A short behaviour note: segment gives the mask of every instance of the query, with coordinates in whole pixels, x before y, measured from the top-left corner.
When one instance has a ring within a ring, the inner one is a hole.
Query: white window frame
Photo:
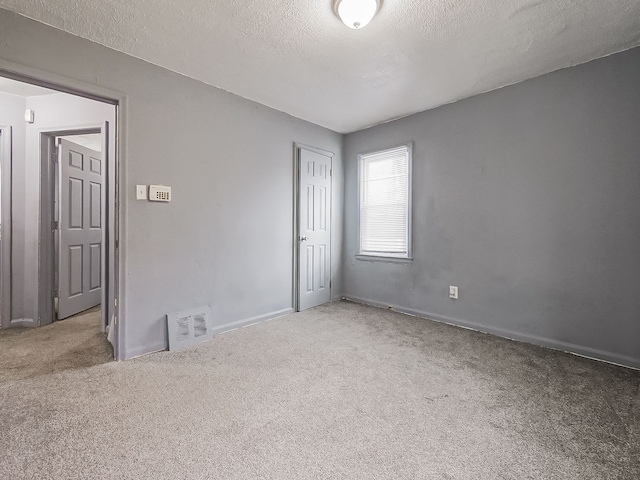
[[[354,256],[360,260],[391,262],[403,263],[412,261],[412,179],[412,165],[413,161],[412,148],[412,143],[407,143],[388,148],[359,154],[357,168],[357,220],[356,224],[357,230],[357,252]],[[362,253],[361,248],[361,234],[360,230],[361,220],[360,216],[361,208],[361,192],[363,160],[369,156],[386,152],[403,147],[407,149],[407,177],[408,184],[407,193],[408,197],[407,208],[408,221],[407,222],[407,253],[403,255],[395,255],[387,252],[381,253],[370,252]]]

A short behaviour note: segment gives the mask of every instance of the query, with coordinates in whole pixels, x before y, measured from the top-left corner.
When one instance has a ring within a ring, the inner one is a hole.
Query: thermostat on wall
[[[166,202],[171,202],[171,186],[155,185],[149,185],[149,201]]]

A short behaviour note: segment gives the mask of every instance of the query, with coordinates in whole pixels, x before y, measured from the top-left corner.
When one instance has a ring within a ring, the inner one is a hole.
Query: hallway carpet
[[[40,328],[23,328],[0,330],[0,386],[5,381],[22,379],[105,363],[113,360],[113,350],[100,329],[100,306],[66,319]]]
[[[0,384],[0,479],[487,479],[640,479],[640,372],[366,306],[340,302],[219,335],[210,342],[178,352],[153,354],[127,362],[104,362],[103,349],[95,347],[96,360],[92,366],[74,354],[78,364],[54,356],[36,367],[22,363],[25,374],[11,371],[15,355],[2,354]],[[0,349],[12,348],[13,336],[1,335]]]

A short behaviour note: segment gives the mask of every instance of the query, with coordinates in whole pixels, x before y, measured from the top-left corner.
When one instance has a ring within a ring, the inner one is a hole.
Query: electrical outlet
[[[449,289],[449,298],[454,299],[458,299],[458,287],[456,286],[450,286]]]

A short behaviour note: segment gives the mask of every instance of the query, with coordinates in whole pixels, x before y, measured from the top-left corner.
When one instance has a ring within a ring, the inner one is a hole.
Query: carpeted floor
[[[640,372],[370,307],[341,302],[328,305],[217,336],[211,342],[179,352],[154,354],[123,363],[106,362],[107,340],[97,347],[95,335],[81,334],[78,345],[49,349],[51,360],[41,353],[42,365],[29,367],[28,358],[12,364],[31,332],[0,336],[1,354],[0,370],[0,479],[492,479],[640,479]],[[86,364],[86,355],[72,355],[78,362],[63,360],[65,352],[77,352],[90,345],[96,360]]]
[[[6,381],[25,379],[32,377],[55,373],[71,369],[84,368],[113,361],[113,350],[100,329],[100,306],[64,320],[39,328],[24,328],[0,330],[0,389]]]

